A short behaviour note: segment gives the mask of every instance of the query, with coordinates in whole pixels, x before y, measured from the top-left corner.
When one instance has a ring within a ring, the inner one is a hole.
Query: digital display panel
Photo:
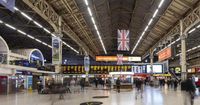
[[[153,65],[153,73],[163,73],[163,66],[161,65]],[[147,65],[146,67],[147,67],[146,71],[147,69],[147,73],[151,73],[151,65]]]

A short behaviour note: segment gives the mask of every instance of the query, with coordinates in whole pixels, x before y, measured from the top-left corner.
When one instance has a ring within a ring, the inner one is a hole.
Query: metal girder
[[[160,21],[161,22],[164,24],[168,25],[172,24],[172,22],[164,17],[162,17]]]
[[[37,13],[52,26],[55,30],[56,31],[58,31],[59,27],[59,17],[60,17],[50,5],[44,0],[23,0],[23,2],[33,9],[36,13]],[[62,20],[62,25],[61,27],[63,32],[76,42],[79,46],[84,48],[92,57],[95,57],[94,53],[89,49],[86,45],[77,35],[65,22],[65,21]]]
[[[169,36],[170,36],[174,35],[179,34],[180,30],[179,26],[181,25],[178,24],[173,28],[166,34],[165,35],[165,36],[156,43],[152,48],[153,49],[157,47],[159,43],[160,42],[164,40]]]
[[[185,33],[188,31],[194,26],[198,23],[200,22],[200,5],[196,8],[189,14],[183,19],[183,30],[185,30]]]
[[[166,39],[167,36],[179,34],[180,30],[179,26],[181,25],[178,24],[170,30],[166,35],[165,33],[165,36],[156,43],[151,49],[155,49],[159,44],[159,43],[165,39]],[[150,50],[146,52],[143,56],[143,57],[147,55],[150,51]]]
[[[175,2],[179,3],[177,4],[190,8],[192,7],[192,4],[184,0],[180,0]]]
[[[78,26],[86,38],[87,40],[90,44],[90,46],[91,44],[94,50],[97,54],[98,56],[99,52],[97,48],[90,37],[87,31],[85,30],[84,25],[86,26],[86,23],[82,15],[80,14],[78,15],[80,16],[78,16],[72,13],[76,13],[79,9],[75,1],[73,0],[61,0],[61,2],[62,2],[64,6],[71,15],[69,16],[73,18],[73,21],[74,19],[77,25],[77,28]],[[91,33],[89,30],[90,34],[91,34]]]
[[[181,14],[180,14],[174,10],[170,8],[171,9],[167,9],[176,17],[181,17]]]
[[[197,6],[199,7],[197,7],[192,11],[184,18],[183,19],[183,29],[185,34],[193,27],[199,23],[200,21],[200,5]],[[164,40],[167,36],[179,34],[180,32],[180,26],[178,22],[166,35],[165,33],[165,36],[156,43],[152,48],[153,49],[157,47],[160,41]],[[144,56],[148,53],[150,52],[148,51],[142,56]]]

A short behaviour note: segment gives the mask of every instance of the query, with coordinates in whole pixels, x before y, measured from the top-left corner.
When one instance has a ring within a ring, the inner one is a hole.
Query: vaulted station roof
[[[199,5],[199,0],[164,0],[163,4],[159,7],[162,0],[88,0],[87,5],[84,0],[22,0],[20,1],[16,1],[16,6],[21,10],[26,13],[41,24],[52,32],[57,32],[59,29],[59,21],[61,24],[61,28],[63,35],[63,40],[80,53],[87,51],[93,58],[96,55],[113,55],[117,53],[122,53],[126,55],[137,55],[142,56],[152,48],[156,48],[160,44],[160,40],[166,39],[167,35],[179,30],[180,29],[173,28],[178,24],[179,20],[183,18],[192,10]],[[6,8],[1,7],[0,11],[6,13],[3,15],[1,15],[0,19],[6,21],[11,24],[15,24],[14,26],[18,27],[25,31],[35,35],[36,37],[49,44],[51,44],[51,37],[42,29],[37,27],[33,22],[23,19],[19,12],[12,13],[4,9]],[[126,52],[121,52],[117,51],[117,29],[125,29],[130,30],[130,51]],[[31,41],[25,41],[20,44],[24,39],[20,37],[21,39],[17,41],[13,42],[9,39],[12,39],[14,35],[10,37],[4,35],[5,39],[9,40],[10,46],[14,46],[15,43],[19,43],[19,47],[25,45],[30,48],[27,43]],[[13,34],[12,31],[5,31],[2,25],[1,28],[2,28],[1,33],[8,33],[8,35]],[[63,49],[69,49],[66,52],[72,49],[68,46]],[[155,14],[156,10],[158,12]],[[17,17],[13,19],[13,17]]]

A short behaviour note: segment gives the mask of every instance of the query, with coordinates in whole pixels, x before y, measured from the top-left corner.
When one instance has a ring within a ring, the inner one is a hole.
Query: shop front
[[[31,90],[32,90],[32,81],[33,77],[31,72],[25,71],[17,70],[15,77],[16,75],[16,87],[19,93],[20,92],[24,90],[28,90],[26,89]]]
[[[131,72],[111,72],[108,74],[112,77],[112,81],[114,85],[113,84],[114,90],[116,88],[116,84],[115,84],[117,79],[119,78],[121,82],[121,84],[120,88],[123,89],[132,89],[133,80],[133,76],[131,76],[135,73]]]
[[[6,76],[0,76],[0,94],[7,94],[7,88],[8,84],[7,86],[8,82],[8,77]]]

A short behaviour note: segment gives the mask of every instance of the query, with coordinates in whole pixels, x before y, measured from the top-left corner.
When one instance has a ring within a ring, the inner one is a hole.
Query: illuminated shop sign
[[[172,56],[171,51],[171,47],[167,48],[162,51],[158,53],[158,57],[159,61],[162,61],[167,59],[171,57]]]
[[[117,61],[117,56],[96,56],[96,61]],[[127,56],[123,56],[123,61],[134,61],[138,62],[141,61],[141,57]]]

